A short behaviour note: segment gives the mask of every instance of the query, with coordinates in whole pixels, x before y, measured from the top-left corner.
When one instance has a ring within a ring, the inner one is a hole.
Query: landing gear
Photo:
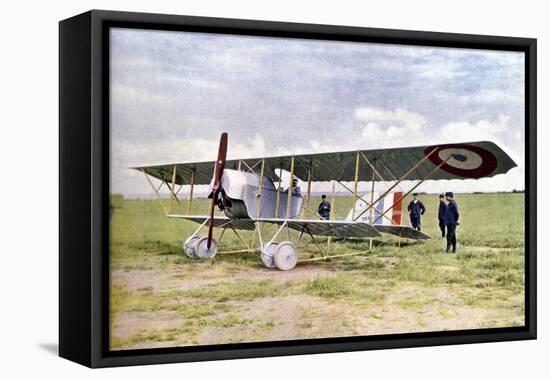
[[[280,270],[285,271],[293,269],[296,265],[298,261],[298,253],[296,245],[289,240],[278,243],[274,241],[283,229],[287,229],[287,238],[290,239],[290,232],[287,224],[285,221],[275,233],[270,241],[263,245],[261,249],[261,260],[267,268],[274,268],[276,267]]]
[[[216,255],[217,251],[217,243],[215,239],[212,239],[211,242],[210,248],[207,247],[208,239],[208,237],[204,236],[199,239],[196,244],[195,251],[194,251],[196,256],[202,259],[210,259],[214,257]]]
[[[279,243],[273,242],[264,245],[260,252],[261,252],[261,259],[264,265],[268,268],[275,268],[276,266],[274,259],[274,255],[277,249]]]
[[[187,239],[184,242],[182,247],[183,251],[188,257],[193,258],[197,257],[195,254],[195,249],[197,242],[200,238],[199,236],[192,236]]]
[[[209,259],[214,257],[217,252],[217,243],[215,239],[212,239],[210,249],[207,246],[208,237],[204,236],[192,236],[186,240],[183,244],[183,250],[186,255],[191,258]]]
[[[273,256],[274,262],[277,268],[283,271],[291,270],[296,266],[298,259],[298,255],[296,246],[292,242],[288,241],[284,241],[279,244],[278,245]]]

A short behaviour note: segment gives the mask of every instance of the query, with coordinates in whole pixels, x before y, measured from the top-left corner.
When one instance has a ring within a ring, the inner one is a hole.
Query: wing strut
[[[412,192],[426,180],[431,176],[438,170],[439,170],[441,166],[447,163],[447,161],[453,156],[449,156],[449,157],[440,163],[421,180],[416,184],[407,192],[396,201],[376,219],[373,223],[374,223],[380,219],[381,217],[386,215],[389,211],[393,209],[394,206],[402,202],[403,199]]]
[[[374,201],[356,217],[353,220],[355,221],[377,204],[381,200],[397,186],[404,180],[419,166],[438,150],[437,148],[434,148],[404,174],[400,178],[397,182],[392,185],[380,196]],[[438,168],[443,164],[441,164],[436,168]],[[423,181],[427,178],[423,178],[422,182]]]

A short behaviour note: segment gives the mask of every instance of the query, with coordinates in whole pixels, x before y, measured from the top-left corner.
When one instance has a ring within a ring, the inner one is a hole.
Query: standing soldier
[[[450,252],[452,246],[452,252],[455,253],[457,252],[457,245],[456,228],[459,224],[459,215],[457,203],[454,199],[454,194],[451,192],[447,192],[445,195],[448,202],[446,213],[445,217],[447,230],[447,242],[446,253]]]
[[[425,212],[425,207],[423,203],[418,199],[418,193],[413,193],[413,200],[409,204],[407,208],[409,212],[410,217],[410,221],[412,228],[417,229],[415,230],[421,231],[421,217]]]
[[[442,235],[442,237],[445,237],[446,219],[447,204],[445,202],[445,197],[442,193],[439,196],[439,202],[440,200],[439,206],[438,217],[439,225]]]
[[[322,202],[320,204],[318,208],[318,213],[323,220],[329,220],[330,218],[331,206],[328,200],[327,199],[326,195],[323,194],[321,197],[322,198]]]
[[[301,189],[298,185],[298,180],[297,178],[293,178],[292,183],[292,194],[293,196],[297,196],[302,197],[301,190]]]

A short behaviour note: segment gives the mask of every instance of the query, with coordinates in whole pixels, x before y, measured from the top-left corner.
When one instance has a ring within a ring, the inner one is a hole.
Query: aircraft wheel
[[[292,270],[296,266],[298,259],[298,255],[296,246],[292,242],[288,241],[284,241],[278,245],[276,250],[274,254],[274,261],[277,268],[283,271]]]
[[[278,244],[278,243],[274,242],[273,243],[269,243],[265,244],[261,250],[261,259],[264,265],[268,268],[274,268],[276,267],[274,259],[274,254],[277,248]]]
[[[212,239],[212,240],[210,248],[207,248],[208,237],[204,236],[199,239],[196,243],[195,249],[194,252],[196,256],[202,259],[208,259],[212,258],[216,255],[217,251],[217,243],[215,239]]]
[[[193,258],[197,257],[195,254],[195,250],[197,242],[200,238],[199,236],[192,236],[185,240],[182,247],[183,251],[188,257]]]

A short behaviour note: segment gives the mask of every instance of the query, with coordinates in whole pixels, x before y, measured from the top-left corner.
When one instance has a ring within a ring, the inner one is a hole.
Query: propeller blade
[[[221,189],[221,180],[223,173],[227,154],[228,142],[228,135],[225,131],[221,136],[219,145],[218,154],[214,169],[214,174],[212,192],[212,201],[210,205],[210,219],[208,233],[207,246],[208,250],[211,246],[214,223],[214,211],[218,195]]]
[[[221,136],[220,140],[217,160],[215,165],[214,176],[214,181],[213,190],[219,190],[221,183],[221,179],[225,165],[226,158],[227,154],[228,138],[228,134],[224,132]]]

